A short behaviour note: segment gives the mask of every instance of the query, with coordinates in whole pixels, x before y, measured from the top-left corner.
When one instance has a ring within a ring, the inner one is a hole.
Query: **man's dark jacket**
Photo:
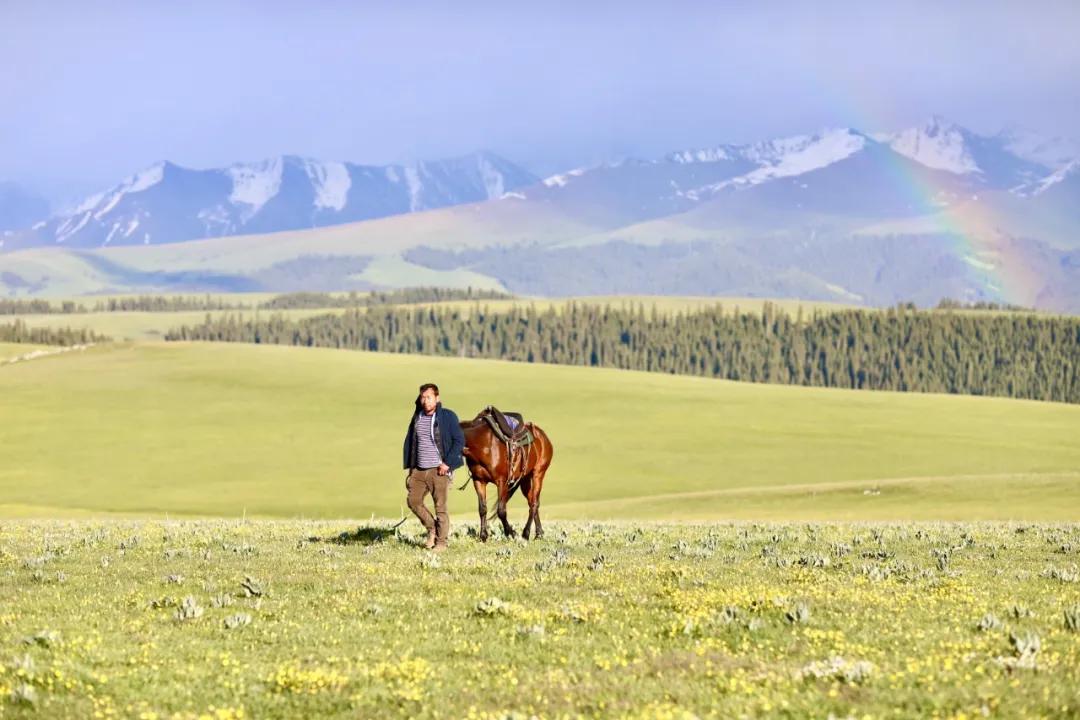
[[[455,413],[438,403],[434,415],[434,429],[435,441],[443,461],[452,470],[459,468],[463,463],[464,435],[461,429],[458,418]],[[403,462],[406,470],[417,466],[418,444],[414,441],[416,421],[422,409],[418,402],[405,435]]]

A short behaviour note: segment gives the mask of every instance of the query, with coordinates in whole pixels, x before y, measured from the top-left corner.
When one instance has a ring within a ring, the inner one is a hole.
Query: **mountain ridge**
[[[493,153],[483,151],[438,161],[422,161],[409,165],[367,166],[347,162],[323,161],[292,155],[198,171],[164,160],[141,170],[107,190],[88,197],[69,214],[44,220],[27,232],[7,238],[6,250],[54,244],[84,248],[137,244],[159,244],[231,235],[258,233],[333,225],[500,197],[506,192],[537,181],[536,177]]]
[[[577,294],[633,292],[734,294],[887,304],[908,299],[929,305],[944,297],[965,301],[995,301],[1080,312],[1080,160],[1047,166],[1013,152],[1017,134],[978,135],[937,117],[926,123],[897,133],[868,134],[852,128],[836,128],[757,143],[678,151],[654,160],[631,159],[574,169],[544,178],[516,176],[493,160],[466,156],[457,162],[371,168],[287,156],[218,175],[218,194],[250,214],[238,235],[175,243],[89,245],[67,251],[26,250],[0,254],[0,293],[91,292],[234,286],[248,288],[370,289],[415,284],[473,285],[536,294]],[[319,226],[311,218],[349,204],[354,193],[370,196],[372,187],[392,190],[396,213]],[[108,194],[83,207],[66,229],[125,205]],[[153,167],[118,187],[149,193],[162,186]],[[275,223],[291,209],[307,213],[288,230]],[[473,196],[454,195],[453,179],[467,176]],[[160,175],[200,173],[163,163]],[[1030,150],[1051,147],[1026,138]]]

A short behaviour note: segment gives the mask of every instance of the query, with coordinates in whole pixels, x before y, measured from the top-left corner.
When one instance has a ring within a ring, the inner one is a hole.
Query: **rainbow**
[[[885,156],[893,159],[889,169],[902,191],[906,194],[920,215],[891,224],[913,233],[941,235],[950,239],[954,254],[968,265],[970,276],[975,278],[987,295],[995,301],[1032,307],[1037,304],[1045,284],[1031,258],[1024,254],[1024,245],[1014,240],[1006,229],[1008,225],[992,206],[977,195],[964,199],[951,199],[944,205],[942,198],[945,189],[932,183],[930,174],[913,171],[913,164],[899,154],[891,153]],[[888,88],[853,64],[840,71],[842,83],[816,83],[835,103],[833,107],[846,108],[845,117],[856,121],[851,127],[877,128],[903,126]],[[847,91],[842,94],[838,91],[842,86]],[[849,101],[858,97],[858,104]]]
[[[893,224],[897,227],[913,233],[941,235],[950,239],[952,252],[968,266],[969,276],[975,279],[989,298],[995,301],[1026,306],[1036,305],[1046,281],[1036,271],[1031,257],[1025,255],[1025,244],[1016,241],[1006,229],[1009,224],[982,195],[1002,194],[1005,191],[989,191],[962,198],[944,198],[948,190],[933,183],[930,173],[919,173],[912,168],[914,164],[898,153],[885,156],[892,157],[891,170],[899,185],[906,192],[919,215]]]

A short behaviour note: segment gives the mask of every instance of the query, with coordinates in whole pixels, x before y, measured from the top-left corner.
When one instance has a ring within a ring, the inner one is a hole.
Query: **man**
[[[420,386],[416,406],[405,437],[404,446],[404,468],[409,470],[406,480],[408,506],[417,516],[428,532],[426,547],[438,552],[446,549],[449,532],[449,517],[447,507],[447,498],[453,470],[463,465],[464,436],[456,414],[441,405],[437,384],[427,383]],[[433,495],[435,506],[435,519],[424,502],[428,494]]]

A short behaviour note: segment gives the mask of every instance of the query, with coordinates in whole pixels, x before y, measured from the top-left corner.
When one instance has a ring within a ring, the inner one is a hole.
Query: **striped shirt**
[[[433,424],[434,414],[430,415],[420,412],[414,426],[415,436],[418,444],[417,461],[419,469],[428,469],[438,467],[442,462],[441,454],[435,443]]]

